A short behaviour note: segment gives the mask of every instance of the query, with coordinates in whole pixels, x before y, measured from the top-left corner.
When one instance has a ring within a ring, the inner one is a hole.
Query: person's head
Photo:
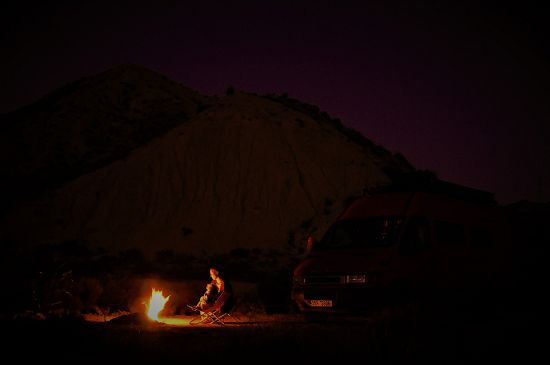
[[[219,275],[218,269],[217,271],[215,268],[210,268],[210,276],[212,279],[216,279]]]

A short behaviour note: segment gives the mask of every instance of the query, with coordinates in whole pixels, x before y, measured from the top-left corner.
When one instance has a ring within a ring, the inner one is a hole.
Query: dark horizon
[[[205,95],[224,95],[227,87],[260,94],[281,93],[314,105],[391,151],[402,153],[415,167],[434,171],[441,179],[494,193],[498,202],[505,204],[523,200],[550,202],[550,148],[546,142],[550,139],[546,85],[549,81],[548,50],[544,43],[546,9],[499,5],[496,9],[476,4],[434,5],[423,2],[407,5],[391,4],[386,6],[349,2],[333,7],[317,2],[283,3],[268,5],[245,1],[231,4],[168,3],[152,8],[140,3],[58,5],[41,3],[31,8],[13,4],[4,13],[3,36],[8,52],[1,69],[3,83],[0,112],[5,113],[30,103],[67,83],[104,71],[118,64],[135,63],[158,72]]]

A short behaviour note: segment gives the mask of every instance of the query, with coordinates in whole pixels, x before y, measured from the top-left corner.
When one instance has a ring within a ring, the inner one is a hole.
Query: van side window
[[[430,247],[430,226],[428,220],[424,217],[411,217],[408,222],[401,244],[400,249],[401,253],[408,255],[414,254],[422,251]]]
[[[465,243],[465,229],[464,225],[456,223],[444,221],[435,221],[435,231],[437,242],[440,242],[444,245],[459,245]]]

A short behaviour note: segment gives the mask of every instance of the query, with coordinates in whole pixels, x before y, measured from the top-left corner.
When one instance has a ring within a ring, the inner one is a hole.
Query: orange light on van
[[[346,275],[346,283],[355,284],[366,283],[367,281],[367,276],[364,274],[361,274],[357,275]]]

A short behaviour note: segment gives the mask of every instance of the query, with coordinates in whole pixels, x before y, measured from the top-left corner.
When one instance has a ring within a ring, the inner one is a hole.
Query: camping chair
[[[193,318],[189,323],[193,325],[200,324],[212,324],[225,325],[224,320],[228,317],[232,317],[229,312],[232,308],[230,306],[230,302],[232,299],[232,294],[227,292],[222,292],[216,300],[212,306],[206,309],[202,310],[196,307],[188,306],[192,311],[200,312],[200,316]]]

